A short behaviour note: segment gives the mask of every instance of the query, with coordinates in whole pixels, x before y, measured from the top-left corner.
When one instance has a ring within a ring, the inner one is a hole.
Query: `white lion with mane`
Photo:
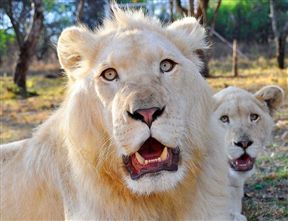
[[[257,91],[254,95],[242,89],[234,87],[229,87],[220,91],[213,96],[216,101],[216,105],[214,113],[215,117],[220,125],[225,129],[225,145],[228,151],[228,158],[230,166],[229,173],[231,196],[231,200],[230,207],[235,221],[246,220],[245,216],[241,214],[242,206],[242,199],[244,191],[244,182],[254,173],[255,169],[254,163],[257,156],[265,146],[269,144],[272,130],[274,124],[272,117],[273,113],[279,108],[284,99],[284,93],[283,89],[274,85],[266,86]]]
[[[82,27],[73,27],[65,29],[60,36],[57,47],[60,63],[68,75],[69,83],[67,95],[59,110],[38,128],[30,139],[7,144],[1,147],[1,206],[0,215],[3,220],[9,219],[36,220],[44,219],[55,220],[67,219],[84,220],[230,220],[227,207],[228,165],[223,159],[225,153],[217,125],[211,116],[213,100],[209,87],[199,73],[202,64],[195,51],[206,49],[205,31],[194,18],[184,18],[164,28],[159,22],[146,17],[140,12],[125,12],[114,8],[115,18],[105,21],[103,26],[94,32],[89,31]]]

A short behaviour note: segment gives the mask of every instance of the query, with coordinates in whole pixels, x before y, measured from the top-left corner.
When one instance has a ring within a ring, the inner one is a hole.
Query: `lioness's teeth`
[[[156,159],[158,160],[156,161],[161,162],[162,161],[160,157]]]
[[[165,147],[162,152],[160,157],[161,159],[161,161],[165,161],[166,160],[168,156],[168,152],[167,147]]]
[[[145,165],[148,164],[148,160],[145,160]]]
[[[144,158],[137,152],[136,151],[135,155],[138,162],[143,165],[145,162]]]

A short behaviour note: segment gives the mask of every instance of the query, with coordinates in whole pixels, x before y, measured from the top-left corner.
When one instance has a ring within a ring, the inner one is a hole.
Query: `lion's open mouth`
[[[255,162],[255,158],[250,157],[247,153],[242,154],[239,158],[231,160],[229,160],[229,163],[232,168],[237,171],[241,171],[243,172],[251,170],[253,167]]]
[[[170,171],[177,171],[178,169],[179,155],[180,151],[179,147],[171,148],[165,146],[155,139],[151,137],[145,141],[145,142],[137,152],[132,154],[129,156],[123,156],[123,161],[132,179],[138,179],[145,174],[150,173],[155,173],[159,172],[163,170]]]

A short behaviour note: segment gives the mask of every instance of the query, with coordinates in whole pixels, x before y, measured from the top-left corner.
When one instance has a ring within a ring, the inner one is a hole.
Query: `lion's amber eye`
[[[101,75],[104,79],[108,81],[112,81],[118,78],[118,75],[116,70],[112,68],[109,68],[105,70],[101,73]]]
[[[259,115],[257,114],[250,114],[250,118],[251,122],[254,122],[258,120],[259,119]]]
[[[220,120],[224,123],[229,123],[229,117],[226,115],[224,115],[220,117]]]
[[[164,59],[166,60],[162,60],[160,63],[160,69],[162,73],[166,72],[170,72],[175,66],[177,63],[169,59]]]

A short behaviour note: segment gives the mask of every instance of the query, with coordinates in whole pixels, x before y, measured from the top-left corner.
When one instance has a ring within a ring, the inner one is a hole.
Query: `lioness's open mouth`
[[[229,163],[232,168],[237,171],[241,171],[243,172],[248,171],[252,169],[255,162],[255,158],[253,158],[246,153],[245,153],[239,157],[239,158],[231,160],[229,160]]]
[[[171,148],[165,146],[155,139],[151,137],[145,141],[145,142],[138,151],[134,153],[129,156],[123,156],[123,161],[132,179],[138,179],[145,174],[150,173],[155,173],[159,172],[163,170],[170,171],[177,171],[178,169],[179,155],[180,151],[179,147]]]

